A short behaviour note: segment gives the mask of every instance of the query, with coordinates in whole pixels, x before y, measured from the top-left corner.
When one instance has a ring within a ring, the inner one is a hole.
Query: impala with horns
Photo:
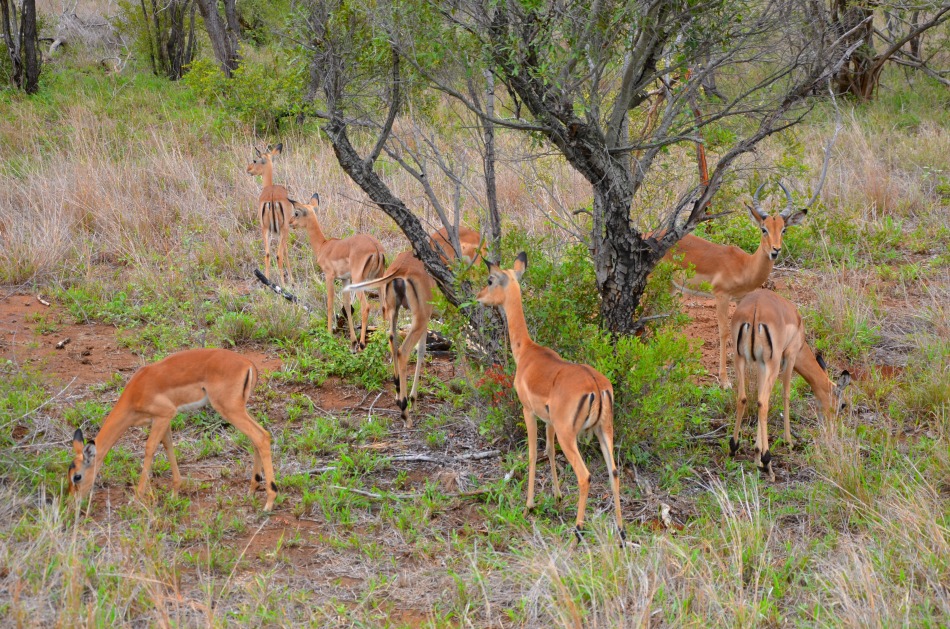
[[[507,322],[512,351],[516,366],[514,386],[522,406],[527,430],[529,462],[527,509],[534,507],[534,498],[537,450],[537,417],[545,422],[547,455],[551,468],[554,496],[561,498],[555,461],[555,442],[559,443],[578,480],[579,499],[575,527],[579,536],[583,523],[591,476],[578,450],[578,436],[592,433],[597,437],[612,487],[617,527],[623,539],[624,535],[620,504],[619,475],[613,456],[613,389],[609,380],[591,366],[565,361],[555,351],[533,342],[528,331],[523,309],[520,280],[527,266],[527,255],[522,251],[517,257],[512,269],[505,270],[486,260],[489,272],[487,286],[478,293],[477,300],[482,304],[502,308]]]
[[[476,263],[485,253],[485,244],[478,232],[465,227],[459,227],[458,232],[461,255],[457,255],[446,228],[444,227],[430,234],[430,244],[439,254],[445,262],[450,262],[458,258],[467,263]]]
[[[390,327],[389,342],[392,358],[397,403],[402,411],[402,418],[407,428],[413,425],[408,411],[410,400],[414,408],[417,397],[417,387],[425,356],[427,332],[433,309],[432,301],[435,282],[426,270],[424,264],[409,250],[399,254],[381,278],[348,285],[344,291],[364,291],[378,288],[381,292],[382,311],[383,317]],[[400,308],[407,308],[411,314],[411,325],[402,344],[398,342],[398,321]],[[417,355],[415,373],[411,391],[407,396],[407,377],[409,357],[413,348],[417,346]]]
[[[732,319],[731,335],[735,343],[735,367],[737,379],[737,414],[734,432],[729,444],[731,455],[735,455],[739,447],[739,432],[748,402],[745,383],[746,368],[756,365],[758,373],[758,391],[757,402],[758,420],[755,444],[757,465],[774,481],[775,477],[771,464],[772,456],[769,448],[767,419],[771,392],[778,377],[782,375],[784,408],[784,437],[790,449],[794,445],[790,428],[790,388],[793,371],[803,376],[812,388],[820,403],[822,416],[830,418],[845,405],[841,401],[841,393],[851,380],[849,372],[843,371],[837,383],[830,379],[821,357],[815,355],[805,341],[801,317],[795,305],[769,290],[759,289],[747,295],[738,305]]]
[[[148,491],[152,464],[159,445],[164,446],[171,470],[173,491],[178,491],[181,479],[172,441],[171,422],[177,413],[191,411],[209,405],[250,440],[255,451],[250,489],[252,495],[263,481],[267,495],[264,511],[272,510],[277,491],[271,457],[271,434],[248,414],[246,405],[258,378],[257,369],[250,360],[232,351],[221,349],[194,349],[173,354],[158,362],[141,368],[131,378],[94,439],[84,443],[82,430],[76,430],[73,439],[74,458],[67,471],[67,480],[70,493],[82,499],[90,494],[97,474],[107,454],[123,434],[132,426],[151,427],[145,446],[144,463],[136,494],[141,500]]]
[[[273,184],[273,158],[282,153],[282,143],[275,145],[268,145],[264,152],[254,147],[256,155],[246,169],[247,173],[256,176],[262,176],[263,188],[259,196],[257,215],[260,223],[265,250],[264,263],[264,273],[266,278],[270,279],[270,255],[271,239],[277,238],[277,252],[276,259],[279,281],[292,283],[293,279],[287,254],[289,227],[288,221],[293,210],[293,202],[289,199],[287,189],[283,186]]]
[[[685,235],[664,258],[673,261],[681,267],[694,269],[694,275],[686,281],[687,287],[678,287],[686,292],[707,296],[692,290],[705,284],[711,286],[716,303],[716,312],[720,345],[719,368],[719,378],[723,387],[728,388],[732,386],[727,371],[727,352],[729,340],[729,301],[737,301],[766,282],[781,251],[784,233],[788,227],[800,224],[806,215],[808,209],[794,210],[791,194],[782,183],[777,182],[787,198],[787,207],[777,215],[769,215],[760,207],[759,196],[766,184],[760,185],[754,193],[752,206],[747,205],[751,219],[761,232],[760,244],[757,250],[751,255],[738,247],[713,243],[692,235]]]
[[[384,250],[381,244],[374,236],[358,234],[342,239],[326,238],[315,213],[320,203],[319,195],[315,193],[307,204],[294,202],[294,211],[290,221],[290,227],[302,227],[308,234],[316,261],[325,274],[327,295],[327,329],[332,335],[335,291],[335,279],[341,279],[345,285],[375,279],[381,276],[386,266]],[[350,293],[344,290],[343,301],[351,342],[355,348],[364,349],[366,345],[367,324],[370,307],[367,295],[361,291],[358,296],[361,306],[361,332],[357,341],[352,319]]]

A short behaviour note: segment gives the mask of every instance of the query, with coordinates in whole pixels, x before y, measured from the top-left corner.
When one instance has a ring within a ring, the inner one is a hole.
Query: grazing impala
[[[480,303],[502,308],[506,317],[516,369],[514,385],[522,405],[528,435],[529,463],[527,509],[533,508],[537,452],[537,417],[546,423],[547,456],[551,467],[554,492],[557,499],[561,497],[555,463],[555,440],[559,443],[578,480],[579,495],[576,528],[578,534],[582,527],[590,481],[590,474],[578,450],[577,436],[592,432],[597,437],[612,486],[617,526],[623,538],[624,534],[621,515],[619,492],[619,473],[613,460],[613,389],[608,379],[588,365],[572,363],[564,360],[553,350],[539,345],[530,338],[525,319],[519,281],[527,265],[527,255],[523,252],[517,256],[513,269],[506,271],[487,261],[489,275],[486,286],[476,297]]]
[[[459,227],[459,238],[461,250],[461,259],[468,263],[474,263],[484,256],[485,247],[478,232],[464,227]],[[444,261],[449,262],[458,258],[448,235],[447,229],[444,227],[430,234],[430,245],[440,253]]]
[[[737,247],[713,243],[692,235],[685,235],[665,257],[686,269],[691,265],[695,270],[695,275],[686,282],[694,287],[705,283],[711,285],[716,304],[716,311],[720,342],[719,379],[724,388],[732,387],[727,372],[727,348],[729,340],[729,302],[740,299],[750,292],[760,287],[768,278],[782,247],[783,235],[787,227],[798,225],[806,217],[807,210],[793,212],[792,198],[787,188],[779,181],[778,186],[785,192],[788,207],[779,214],[770,216],[764,212],[759,204],[758,197],[765,184],[760,185],[753,196],[753,206],[748,206],[750,219],[762,230],[759,248],[751,255]]]
[[[270,246],[272,237],[278,237],[277,260],[278,277],[280,282],[286,281],[292,284],[293,280],[287,253],[287,247],[289,231],[288,220],[293,208],[286,187],[279,185],[273,185],[273,158],[282,153],[282,143],[275,146],[269,145],[264,153],[255,147],[256,156],[247,167],[247,173],[263,178],[263,188],[258,200],[258,214],[265,248],[264,267],[264,275],[270,280]]]
[[[327,238],[322,231],[315,213],[320,201],[318,194],[313,194],[309,204],[294,203],[295,209],[289,222],[291,227],[302,227],[307,231],[317,263],[325,274],[327,294],[327,329],[333,334],[335,279],[341,279],[345,286],[351,282],[356,283],[379,278],[385,268],[385,256],[382,244],[371,235],[359,234],[343,239]],[[351,294],[344,290],[343,294],[344,308],[349,329],[351,344],[360,349],[366,347],[367,321],[370,307],[366,292],[360,292],[361,331],[358,341],[355,333],[350,309]]]
[[[148,489],[153,459],[160,444],[164,446],[172,474],[173,490],[178,491],[181,479],[172,443],[171,422],[177,413],[194,410],[209,404],[226,420],[250,439],[255,451],[250,489],[253,494],[264,481],[267,498],[264,510],[271,511],[277,492],[271,458],[271,435],[247,413],[246,404],[257,380],[257,370],[252,362],[239,354],[223,349],[194,349],[173,354],[163,360],[139,369],[129,381],[115,406],[105,419],[95,439],[84,444],[81,430],[76,431],[73,438],[74,459],[67,471],[68,490],[81,498],[88,496],[105,456],[124,433],[132,426],[151,426],[145,449],[144,465],[136,491],[137,497],[142,498]]]
[[[841,393],[850,381],[850,374],[844,370],[837,384],[830,379],[821,357],[816,357],[805,341],[801,315],[791,302],[768,290],[760,289],[749,293],[738,305],[732,319],[732,337],[735,341],[735,367],[737,378],[737,416],[733,436],[730,440],[730,451],[734,456],[739,447],[739,433],[747,402],[745,375],[747,365],[756,365],[758,369],[758,423],[755,443],[757,464],[774,482],[775,476],[771,464],[767,423],[769,402],[772,389],[779,375],[783,376],[784,418],[784,437],[790,448],[793,444],[790,428],[790,387],[793,370],[803,376],[812,388],[820,402],[823,416],[830,417],[835,414]]]
[[[426,334],[433,310],[432,301],[435,282],[426,270],[422,262],[410,251],[399,254],[380,278],[347,286],[344,291],[363,291],[380,287],[383,317],[390,325],[389,341],[393,364],[397,403],[402,411],[402,418],[408,427],[413,426],[408,410],[410,400],[415,405],[418,382],[424,360],[426,345]],[[404,341],[398,346],[398,320],[400,308],[408,308],[411,314],[411,325]],[[412,388],[407,397],[407,376],[409,356],[414,346],[417,346],[417,361]]]

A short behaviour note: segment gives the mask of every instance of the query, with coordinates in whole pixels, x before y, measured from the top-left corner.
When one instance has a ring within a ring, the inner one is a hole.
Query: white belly
[[[206,394],[201,400],[194,402],[185,404],[178,407],[177,411],[181,413],[185,413],[193,411],[201,408],[207,405],[209,401]]]

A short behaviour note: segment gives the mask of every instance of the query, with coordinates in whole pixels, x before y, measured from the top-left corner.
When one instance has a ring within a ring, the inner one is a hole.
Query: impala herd
[[[737,247],[716,244],[688,234],[666,258],[694,273],[678,289],[689,292],[709,286],[715,299],[719,338],[719,381],[724,388],[731,388],[726,366],[727,346],[734,345],[737,383],[736,424],[728,446],[733,457],[739,449],[739,431],[747,408],[746,368],[755,366],[758,370],[756,465],[774,481],[767,423],[769,400],[775,381],[782,376],[785,444],[792,448],[789,397],[792,374],[796,371],[808,382],[819,402],[822,416],[830,417],[844,407],[840,397],[851,376],[844,370],[837,383],[831,379],[820,355],[816,356],[806,342],[801,317],[793,303],[762,287],[781,251],[783,235],[788,227],[800,224],[808,210],[795,211],[788,189],[779,182],[788,206],[776,216],[764,213],[758,200],[765,183],[756,190],[748,214],[762,232],[759,248],[751,255]],[[257,208],[264,244],[264,273],[269,279],[271,238],[277,237],[276,265],[280,281],[294,282],[286,252],[290,227],[306,230],[317,262],[326,277],[328,330],[332,333],[335,281],[341,279],[349,336],[354,350],[365,348],[369,305],[367,291],[379,291],[383,318],[389,328],[396,400],[407,428],[412,426],[408,405],[414,404],[423,363],[435,283],[420,260],[410,251],[398,254],[387,268],[383,245],[372,235],[358,234],[342,239],[326,237],[317,219],[320,197],[315,193],[306,204],[291,200],[285,187],[273,184],[273,159],[282,153],[281,143],[257,152],[246,170],[264,181]],[[529,464],[526,510],[533,508],[537,457],[537,418],[545,422],[547,455],[555,497],[561,498],[554,448],[558,442],[577,479],[579,494],[575,530],[581,531],[591,476],[578,449],[578,437],[596,435],[610,480],[618,529],[624,535],[620,502],[619,472],[613,457],[614,392],[610,381],[593,367],[564,360],[554,351],[531,340],[524,315],[520,282],[528,263],[525,252],[519,254],[510,270],[486,260],[484,244],[478,232],[460,226],[457,251],[444,227],[430,235],[430,244],[447,261],[458,259],[473,263],[482,258],[488,268],[487,284],[477,295],[478,303],[503,309],[516,368],[513,386],[522,405],[528,440]],[[196,349],[179,352],[135,372],[93,441],[85,442],[80,429],[73,436],[74,459],[67,471],[68,490],[81,498],[88,496],[105,455],[131,426],[151,426],[136,496],[145,497],[157,446],[164,445],[176,492],[181,480],[172,442],[171,423],[176,414],[209,405],[251,440],[254,450],[251,493],[263,483],[268,496],[263,510],[272,510],[277,491],[271,456],[271,434],[248,414],[246,405],[257,380],[257,371],[251,360],[225,349]],[[350,311],[351,294],[356,292],[360,301],[361,330],[357,339]],[[399,337],[399,312],[408,308],[412,322],[401,344]],[[411,391],[407,379],[411,349],[418,350]],[[730,322],[729,301],[739,301]]]

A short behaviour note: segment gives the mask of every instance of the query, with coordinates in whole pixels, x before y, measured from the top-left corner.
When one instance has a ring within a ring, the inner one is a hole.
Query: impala
[[[289,233],[288,220],[293,208],[293,202],[289,199],[287,189],[283,186],[273,184],[273,158],[282,153],[282,144],[269,145],[264,153],[255,147],[256,156],[248,166],[246,170],[249,174],[262,177],[263,187],[258,200],[258,213],[265,248],[264,265],[264,273],[266,278],[270,279],[270,247],[272,238],[277,237],[278,241],[276,258],[279,281],[284,282],[293,282],[292,274],[287,256],[287,246]]]
[[[449,262],[459,257],[467,263],[476,263],[479,258],[484,256],[485,246],[478,232],[464,227],[459,227],[459,239],[461,251],[461,256],[457,256],[448,234],[448,230],[444,227],[430,234],[430,245],[437,250],[445,262]]]
[[[578,480],[579,498],[575,525],[578,535],[582,527],[590,482],[590,474],[578,450],[578,436],[593,433],[597,437],[612,486],[617,525],[622,538],[624,534],[621,515],[619,492],[619,472],[613,460],[613,389],[609,380],[590,366],[566,361],[551,349],[537,344],[530,338],[524,315],[520,279],[527,266],[527,255],[523,252],[517,256],[513,269],[504,270],[486,260],[489,273],[486,287],[479,292],[477,299],[481,304],[500,307],[505,314],[516,368],[514,384],[518,397],[522,404],[527,431],[529,458],[528,491],[526,509],[533,508],[537,452],[537,417],[546,423],[547,456],[551,466],[554,494],[558,500],[561,496],[555,463],[555,441],[559,443]]]
[[[334,312],[335,280],[340,278],[345,286],[351,282],[358,283],[379,278],[385,268],[385,254],[382,246],[377,239],[370,235],[358,234],[344,239],[326,238],[315,214],[320,201],[318,194],[313,194],[309,204],[294,203],[295,208],[289,223],[291,227],[302,227],[307,231],[316,260],[326,277],[327,300],[327,329],[332,335]],[[344,290],[343,295],[344,306],[351,342],[356,348],[363,349],[366,345],[367,321],[370,307],[366,292],[360,292],[361,331],[358,341],[354,329],[350,306],[351,294]]]
[[[394,371],[394,380],[397,401],[407,428],[413,426],[408,410],[410,400],[415,407],[418,382],[424,361],[427,328],[433,312],[432,300],[435,283],[426,270],[422,262],[410,251],[399,254],[380,278],[350,285],[343,290],[350,291],[363,291],[380,287],[383,318],[390,325],[389,341]],[[408,308],[411,314],[411,326],[402,344],[398,345],[398,320],[400,308]],[[409,356],[414,346],[417,346],[417,360],[412,388],[407,398],[407,376]]]
[[[250,439],[254,449],[253,473],[250,488],[252,495],[263,480],[267,494],[264,510],[271,511],[277,493],[270,450],[271,435],[247,413],[246,404],[257,381],[257,370],[252,362],[239,354],[223,349],[194,349],[172,354],[163,360],[139,369],[129,381],[115,406],[105,419],[95,439],[84,443],[82,431],[77,429],[73,438],[74,459],[66,472],[69,491],[82,499],[90,494],[97,474],[107,454],[123,434],[132,426],[151,426],[145,447],[144,465],[136,491],[138,498],[144,497],[148,488],[153,459],[160,444],[164,445],[171,471],[174,492],[180,487],[181,478],[172,442],[171,423],[177,413],[191,411],[209,404],[226,420]]]
[[[747,206],[750,218],[761,230],[760,244],[756,252],[750,255],[738,247],[713,243],[692,235],[685,235],[665,257],[684,268],[694,267],[695,273],[687,282],[695,287],[704,284],[711,285],[716,304],[716,312],[720,343],[719,378],[723,387],[731,388],[726,366],[729,337],[729,303],[740,299],[750,292],[760,287],[768,278],[782,247],[783,234],[788,227],[800,224],[808,210],[793,212],[792,199],[787,188],[779,181],[778,186],[786,193],[787,207],[781,213],[771,216],[764,212],[759,204],[758,197],[765,184],[760,185],[753,196],[753,206]]]
[[[738,305],[732,319],[732,337],[735,341],[735,368],[737,376],[737,412],[735,428],[729,445],[733,457],[739,448],[739,430],[747,405],[745,374],[747,365],[756,365],[758,369],[758,423],[755,443],[757,464],[774,482],[775,476],[771,464],[772,457],[769,449],[767,420],[770,395],[777,378],[782,375],[784,406],[784,437],[790,448],[794,446],[790,429],[790,387],[793,370],[803,376],[812,388],[820,402],[823,416],[830,417],[837,411],[833,403],[840,401],[840,394],[850,381],[850,373],[843,371],[837,384],[828,377],[826,368],[820,357],[816,357],[805,341],[801,315],[791,302],[768,290],[759,289],[746,296]]]

